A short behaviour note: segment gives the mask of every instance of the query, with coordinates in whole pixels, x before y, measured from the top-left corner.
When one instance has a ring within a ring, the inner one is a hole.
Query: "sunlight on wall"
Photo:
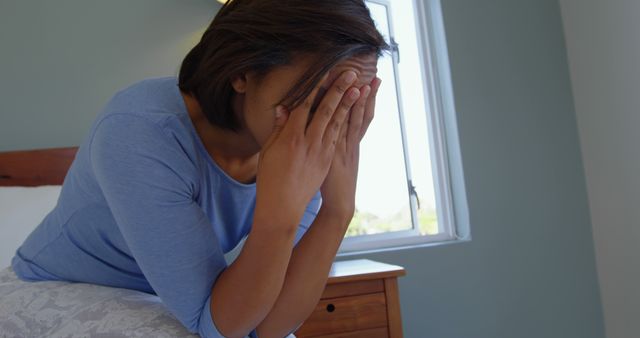
[[[185,50],[187,52],[197,44],[200,40],[206,29],[206,27],[197,30],[193,32],[188,34],[186,38],[181,42],[180,47],[181,50]]]

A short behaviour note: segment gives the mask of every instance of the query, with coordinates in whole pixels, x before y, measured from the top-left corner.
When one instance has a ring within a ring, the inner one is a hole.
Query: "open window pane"
[[[424,98],[425,88],[420,69],[424,66],[416,34],[415,11],[412,1],[408,0],[391,2],[380,0],[368,0],[367,5],[379,30],[388,42],[398,42],[400,52],[394,55],[386,54],[378,62],[378,76],[384,80],[377,98],[376,116],[361,146],[361,158],[356,201],[356,213],[347,232],[348,237],[376,234],[409,232],[418,235],[438,235],[445,231],[438,222],[429,137],[427,103]]]
[[[420,59],[421,54],[418,47],[418,38],[415,33],[418,29],[414,17],[415,9],[412,1],[408,0],[392,1],[393,9],[394,37],[399,46],[401,59],[398,66],[400,85],[402,93],[401,97],[405,122],[405,132],[409,157],[412,182],[419,201],[417,211],[417,227],[421,235],[434,235],[443,231],[439,228],[432,167],[432,158],[429,145],[428,118],[427,110],[429,106],[424,97],[424,83],[419,70],[425,64]]]
[[[407,177],[403,151],[402,136],[397,102],[394,69],[391,55],[386,54],[378,61],[378,77],[384,80],[377,96],[376,115],[361,145],[360,166],[356,199],[356,213],[347,232],[347,236],[352,236],[373,234],[405,230],[409,230],[413,228],[411,215],[410,202],[407,186]],[[380,31],[389,42],[389,24],[385,6],[374,3],[368,3],[373,18]]]

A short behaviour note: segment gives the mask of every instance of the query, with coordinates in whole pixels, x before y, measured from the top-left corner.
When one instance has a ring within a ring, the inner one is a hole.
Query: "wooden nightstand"
[[[403,336],[397,280],[399,276],[406,275],[403,267],[362,259],[356,260],[335,262],[332,267],[328,281],[319,303],[311,315],[295,333],[297,338],[313,337],[318,338],[387,338],[399,338]]]

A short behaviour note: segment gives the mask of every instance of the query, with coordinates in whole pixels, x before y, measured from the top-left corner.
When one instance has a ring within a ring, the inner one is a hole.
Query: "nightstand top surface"
[[[400,266],[382,263],[366,259],[359,259],[355,260],[339,261],[334,262],[331,268],[329,276],[328,284],[350,281],[376,279],[402,276],[406,274],[405,269]]]

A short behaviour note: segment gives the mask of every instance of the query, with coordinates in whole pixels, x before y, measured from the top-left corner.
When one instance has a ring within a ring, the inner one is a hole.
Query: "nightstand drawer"
[[[308,337],[346,332],[357,331],[367,329],[387,327],[387,316],[386,299],[384,293],[374,293],[362,295],[346,297],[323,299],[319,302],[311,316],[305,321],[303,325],[295,334],[298,335]]]
[[[326,335],[312,337],[314,338],[389,338],[388,327],[382,327],[380,328],[368,329],[356,331],[341,333]]]
[[[327,284],[323,293],[321,299],[335,298],[340,297],[352,296],[364,294],[380,293],[384,292],[384,282],[380,279],[373,280],[369,280],[332,284]]]

